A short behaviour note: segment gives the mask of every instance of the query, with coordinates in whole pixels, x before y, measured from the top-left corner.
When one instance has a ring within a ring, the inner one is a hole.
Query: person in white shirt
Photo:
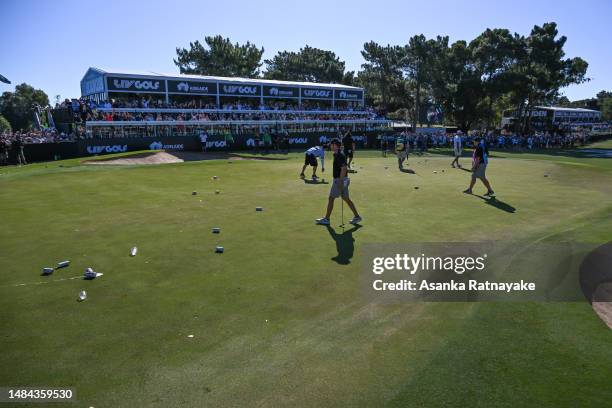
[[[308,149],[305,153],[305,159],[304,164],[302,170],[300,174],[300,178],[305,178],[304,172],[307,166],[309,165],[313,167],[312,179],[317,180],[316,171],[318,165],[317,158],[319,158],[321,162],[322,172],[324,172],[324,165],[325,151],[322,146],[315,146]]]
[[[454,159],[451,164],[451,165],[454,169],[456,164],[458,168],[462,168],[458,161],[462,154],[462,142],[460,134],[461,134],[461,131],[458,131],[455,135],[453,139],[453,149],[455,158]]]

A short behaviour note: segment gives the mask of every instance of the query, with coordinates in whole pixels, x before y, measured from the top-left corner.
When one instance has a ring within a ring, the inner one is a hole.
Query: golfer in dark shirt
[[[355,144],[351,134],[350,130],[346,132],[346,133],[342,140],[342,142],[344,150],[344,154],[348,160],[347,166],[350,170],[355,148]]]
[[[485,174],[488,163],[488,156],[489,152],[484,140],[485,139],[478,139],[476,147],[473,154],[472,175],[471,181],[469,187],[463,192],[467,194],[472,194],[472,190],[475,184],[477,179],[481,180],[487,189],[485,196],[492,196],[495,194]]]
[[[334,153],[333,170],[333,182],[331,188],[325,217],[317,219],[316,223],[320,225],[329,225],[331,221],[329,221],[334,205],[335,198],[341,197],[347,204],[355,216],[349,222],[352,224],[357,224],[362,220],[354,204],[349,197],[349,185],[350,181],[347,175],[348,169],[345,155],[341,151],[341,142],[338,140],[332,140],[331,146]]]

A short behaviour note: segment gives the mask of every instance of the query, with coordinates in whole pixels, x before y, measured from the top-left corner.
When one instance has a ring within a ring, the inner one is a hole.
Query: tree
[[[268,79],[295,81],[317,82],[326,83],[342,83],[349,82],[349,85],[353,80],[354,72],[349,71],[345,73],[345,62],[340,60],[334,52],[311,47],[307,45],[296,52],[283,51],[278,53],[271,59],[265,60],[266,70],[263,76]]]
[[[496,113],[493,108],[497,100],[504,94],[510,91],[509,86],[511,82],[508,79],[508,72],[514,62],[514,50],[518,44],[516,40],[507,29],[486,29],[483,33],[470,42],[469,48],[475,67],[482,80],[484,93],[487,100],[487,110],[486,115],[488,128],[492,127]]]
[[[473,61],[472,52],[465,41],[457,41],[449,47],[437,47],[431,73],[431,87],[435,100],[442,105],[447,119],[453,120],[456,126],[465,132],[487,115],[487,109],[485,85],[480,72]]]
[[[565,107],[570,107],[572,106],[572,102],[564,95],[556,98],[553,104],[554,106]]]
[[[232,44],[230,39],[218,35],[213,37],[209,36],[205,37],[205,41],[206,47],[198,41],[191,43],[189,49],[181,48],[176,48],[177,57],[173,62],[178,66],[181,73],[186,74],[191,74],[221,76],[232,76],[252,78],[258,77],[260,73],[261,61],[264,50],[263,46],[261,50],[249,42],[243,45],[238,43]]]
[[[612,91],[610,92],[603,90],[596,94],[597,99],[602,100],[608,98],[612,98]]]
[[[15,92],[4,92],[0,97],[0,115],[4,116],[9,122],[13,129],[18,130],[23,130],[32,126],[34,122],[33,107],[36,105],[43,107],[49,106],[49,101],[48,97],[44,91],[35,89],[26,83],[15,86]]]
[[[0,133],[7,132],[12,132],[12,128],[10,124],[6,118],[4,116],[0,115]]]
[[[608,121],[612,120],[612,96],[610,97],[605,98],[600,106],[601,110],[602,120],[607,121]]]
[[[429,88],[431,81],[431,76],[436,56],[441,54],[448,46],[448,37],[442,37],[438,36],[435,40],[431,39],[427,40],[425,36],[421,34],[411,37],[408,43],[404,48],[402,63],[402,67],[406,74],[408,79],[413,82],[415,91],[414,98],[414,112],[415,126],[419,124],[420,120],[421,104],[421,91],[425,88]]]
[[[564,59],[565,54],[563,50],[567,38],[563,35],[557,39],[558,32],[556,23],[546,23],[542,26],[535,26],[528,37],[520,37],[515,51],[516,60],[511,69],[513,100],[519,108],[519,125],[523,133],[528,132],[530,123],[529,118],[534,107],[540,104],[550,104],[558,97],[560,88],[573,84],[578,84],[586,81],[587,62],[580,58]]]
[[[384,47],[372,41],[364,44],[364,48],[361,53],[366,62],[362,66],[362,70],[358,74],[358,81],[365,89],[367,98],[370,98],[370,102],[378,105],[387,111],[394,103],[394,99],[401,99],[406,90],[406,85],[402,73],[402,61],[404,57],[404,51],[401,47],[388,45]]]

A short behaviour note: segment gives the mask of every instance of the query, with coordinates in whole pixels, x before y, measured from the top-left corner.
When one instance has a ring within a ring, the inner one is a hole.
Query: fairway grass
[[[281,160],[217,160],[146,166],[91,166],[75,160],[0,169],[1,228],[0,233],[0,386],[74,386],[80,406],[108,407],[297,406],[549,406],[560,407],[607,406],[612,399],[612,333],[586,302],[548,303],[414,303],[383,305],[368,302],[359,290],[360,246],[367,243],[514,241],[523,243],[563,241],[601,243],[612,241],[612,160],[565,154],[494,152],[487,173],[498,198],[495,206],[480,197],[460,193],[468,186],[470,173],[450,167],[451,157],[443,150],[409,158],[408,166],[417,174],[399,173],[394,156],[380,158],[380,152],[357,152],[350,194],[364,219],[362,227],[342,235],[339,201],[332,217],[332,231],[314,224],[314,219],[323,216],[330,184],[307,184],[297,177],[303,163],[302,154],[271,155]],[[69,259],[72,264],[48,277],[39,277],[41,269]],[[88,265],[105,276],[90,282],[76,279]],[[89,299],[79,304],[76,295],[85,288]],[[473,192],[482,195],[486,191],[479,182]],[[128,256],[132,246],[138,246],[138,256]],[[217,244],[226,248],[223,254],[215,254]],[[211,234],[212,227],[221,227],[221,234]],[[331,179],[331,162],[328,172],[319,175]]]

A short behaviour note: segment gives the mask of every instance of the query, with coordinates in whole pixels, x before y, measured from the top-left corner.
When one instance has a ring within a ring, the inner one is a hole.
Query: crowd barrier
[[[202,144],[199,138],[194,136],[173,136],[171,137],[136,137],[93,139],[79,140],[75,142],[31,144],[25,145],[24,153],[28,162],[52,161],[64,159],[143,150],[194,151],[202,151]],[[265,149],[262,140],[257,147],[254,135],[233,135],[233,144],[222,135],[212,135],[208,137],[206,151],[219,151],[230,150],[234,151],[257,150]],[[320,133],[290,134],[286,141],[281,138],[278,144],[282,151],[289,150],[295,152],[305,150],[309,147],[321,144],[336,137],[336,132],[321,132]],[[379,132],[353,133],[353,138],[358,148],[377,147]],[[274,144],[269,147],[271,151],[275,147]]]

